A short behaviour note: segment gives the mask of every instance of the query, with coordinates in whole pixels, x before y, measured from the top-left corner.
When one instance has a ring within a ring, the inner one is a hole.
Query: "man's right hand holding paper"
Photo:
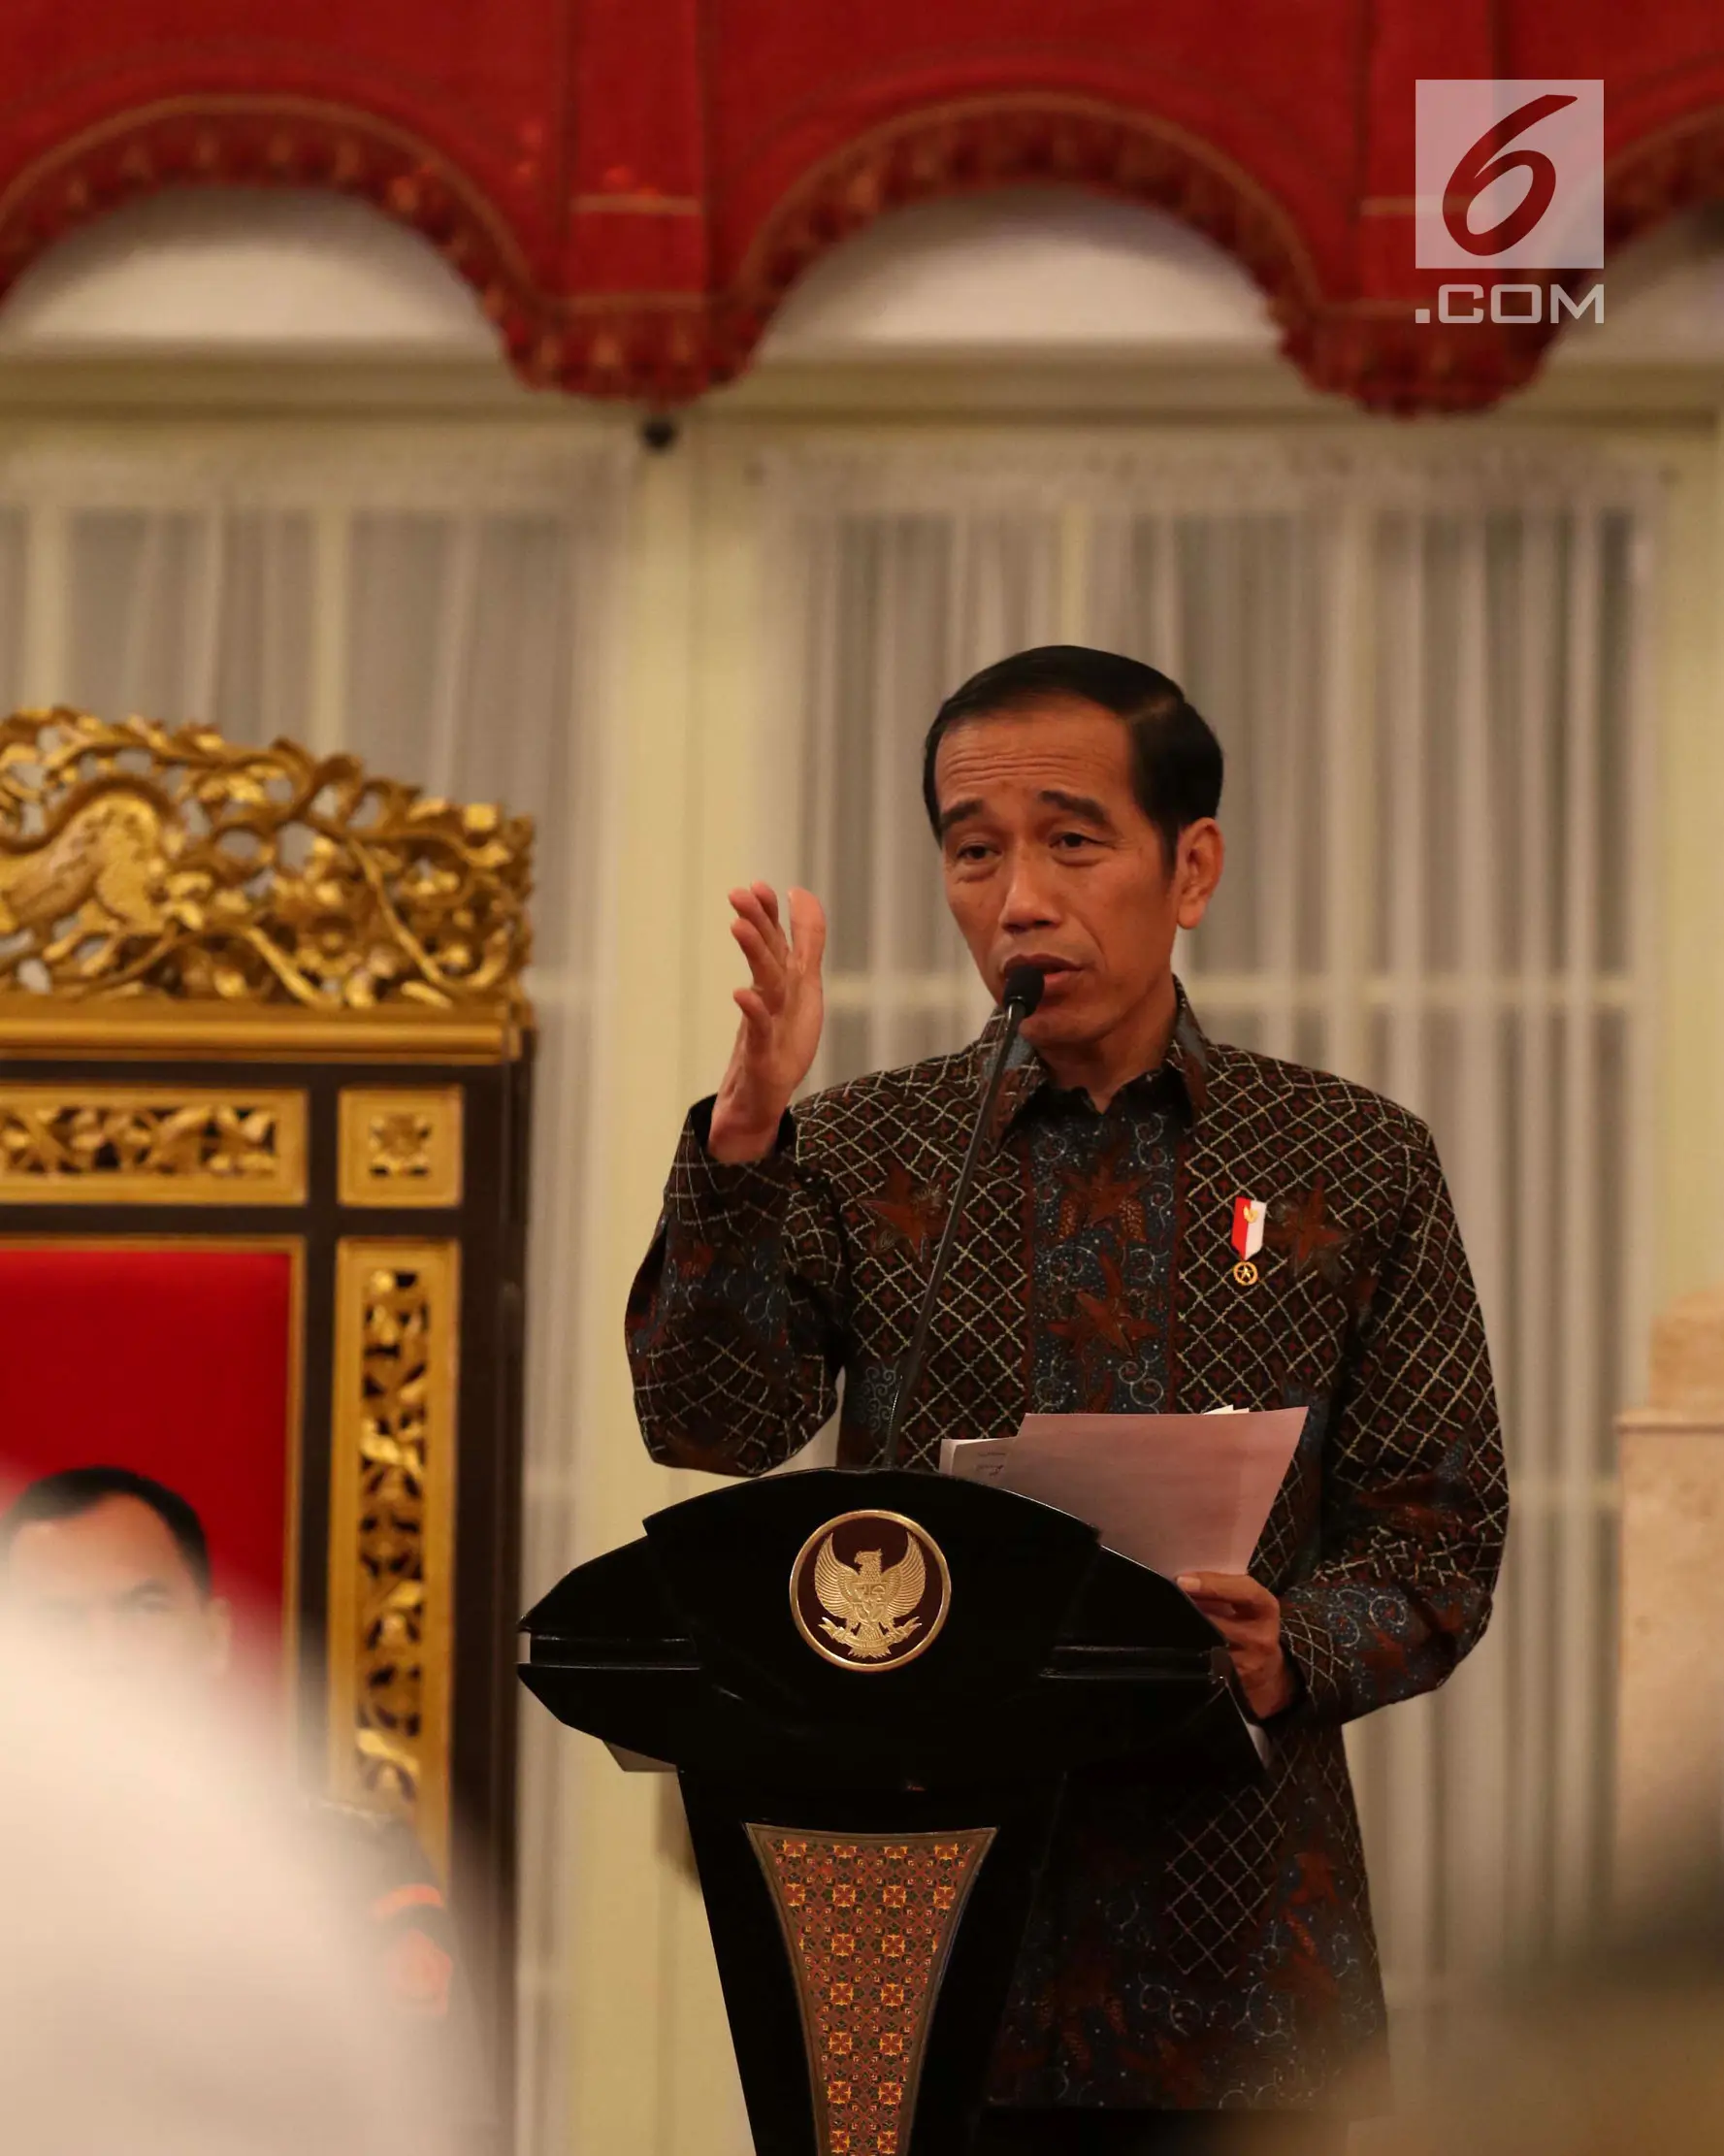
[[[819,1045],[824,1013],[821,966],[827,931],[823,907],[811,894],[793,887],[788,894],[790,935],[781,928],[777,896],[769,884],[756,883],[728,894],[735,916],[731,931],[750,964],[751,983],[733,993],[742,1017],[732,1058],[715,1098],[705,1148],[710,1159],[731,1165],[764,1160],[776,1146],[782,1118],[812,1065]]]

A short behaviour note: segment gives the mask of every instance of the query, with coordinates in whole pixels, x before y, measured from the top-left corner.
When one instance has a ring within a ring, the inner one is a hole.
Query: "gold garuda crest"
[[[923,1528],[905,1516],[878,1510],[844,1514],[816,1529],[799,1551],[790,1582],[792,1611],[800,1636],[825,1659],[844,1669],[863,1671],[898,1668],[927,1650],[943,1626],[950,1602],[950,1576],[943,1553]]]

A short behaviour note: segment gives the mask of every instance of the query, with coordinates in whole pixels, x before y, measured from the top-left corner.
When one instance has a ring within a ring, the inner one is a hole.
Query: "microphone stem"
[[[901,1379],[895,1395],[888,1431],[875,1464],[879,1467],[896,1465],[899,1429],[920,1376],[939,1290],[949,1263],[961,1212],[973,1181],[981,1147],[990,1127],[1012,1048],[1026,1012],[1010,998],[1003,1005],[1005,1024],[938,1243]]]

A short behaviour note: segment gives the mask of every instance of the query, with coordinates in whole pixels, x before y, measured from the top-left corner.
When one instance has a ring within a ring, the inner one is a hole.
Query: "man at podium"
[[[1358,1085],[1208,1040],[1171,969],[1175,931],[1199,925],[1222,872],[1220,743],[1173,682],[1134,659],[1051,646],[990,666],[946,700],[927,735],[923,780],[952,912],[995,1000],[1013,965],[1033,966],[1043,985],[987,1127],[917,1383],[895,1419],[895,1464],[933,1469],[942,1438],[1010,1436],[1026,1414],[1307,1407],[1304,1432],[1247,1577],[1204,1573],[1180,1581],[1227,1639],[1245,1697],[1272,1739],[1265,1784],[1184,1794],[1146,1775],[1089,1773],[1070,1783],[993,2060],[984,2148],[1057,2151],[1212,2147],[1225,2111],[1233,2146],[1325,2147],[1339,2118],[1374,2107],[1383,2052],[1383,2003],[1342,1731],[1348,1719],[1441,1685],[1486,1625],[1508,1512],[1505,1473],[1483,1326],[1432,1137],[1414,1115]],[[900,1375],[1001,1018],[967,1049],[830,1089],[791,1108],[821,1038],[824,914],[812,895],[732,891],[732,931],[750,965],[736,1045],[717,1094],[691,1111],[629,1312],[629,1345],[644,1439],[658,1460],[748,1476],[789,1460],[841,1404],[839,1463],[883,1464]]]

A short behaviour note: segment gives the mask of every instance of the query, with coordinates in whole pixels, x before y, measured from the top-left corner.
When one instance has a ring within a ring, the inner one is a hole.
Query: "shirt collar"
[[[1212,1050],[1184,989],[1176,977],[1176,1017],[1168,1050],[1157,1068],[1128,1082],[1132,1087],[1150,1083],[1164,1085],[1181,1106],[1188,1125],[1194,1125],[1207,1105]],[[992,1121],[992,1138],[996,1144],[1034,1102],[1057,1094],[1059,1091],[1049,1069],[1034,1050],[1021,1035],[1014,1046]],[[978,1085],[983,1083],[1005,1023],[1002,1012],[995,1009],[974,1045]]]

